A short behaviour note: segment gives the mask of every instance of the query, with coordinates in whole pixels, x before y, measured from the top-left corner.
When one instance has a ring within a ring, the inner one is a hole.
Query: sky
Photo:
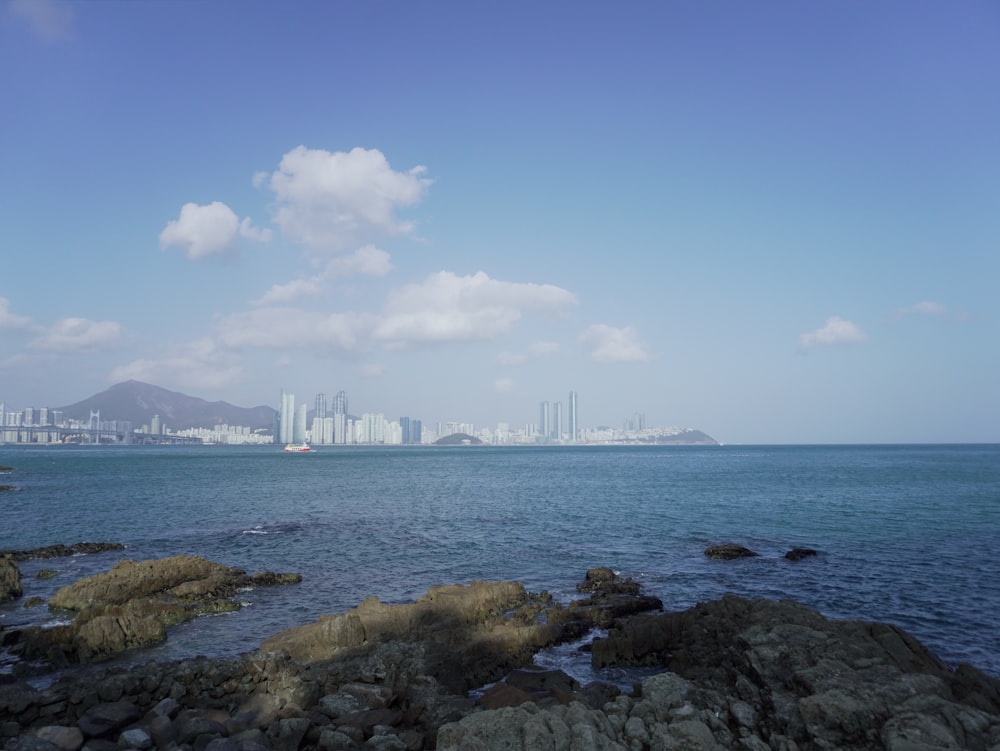
[[[348,392],[350,412],[494,426],[538,423],[540,401],[564,403],[577,391],[580,427],[618,426],[638,411],[650,426],[697,428],[726,443],[1000,442],[1000,5],[992,0],[689,2],[351,2],[0,0],[0,244],[0,398],[10,408],[66,406],[130,378],[236,406],[279,405],[282,389],[311,404],[316,393]]]

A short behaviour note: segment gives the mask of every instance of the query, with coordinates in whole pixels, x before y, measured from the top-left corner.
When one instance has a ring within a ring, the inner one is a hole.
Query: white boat
[[[307,444],[303,443],[288,443],[283,450],[286,452],[295,453],[301,453],[308,452],[312,451],[311,447]]]

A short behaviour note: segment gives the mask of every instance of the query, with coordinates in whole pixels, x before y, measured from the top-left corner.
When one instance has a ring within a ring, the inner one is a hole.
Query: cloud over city
[[[121,342],[123,335],[122,327],[115,321],[95,321],[78,317],[61,318],[40,333],[28,346],[33,349],[51,352],[86,352],[106,349],[116,346]]]
[[[605,363],[634,362],[645,362],[651,359],[644,343],[639,340],[637,331],[632,326],[628,326],[619,328],[604,324],[593,324],[580,334],[579,340],[590,348],[590,357],[594,362]]]
[[[285,283],[273,285],[264,295],[251,302],[255,305],[285,304],[304,298],[322,295],[327,289],[330,282],[350,275],[383,276],[389,273],[393,267],[388,253],[371,245],[366,245],[347,255],[338,256],[328,261],[320,273]]]
[[[576,297],[569,291],[553,285],[509,282],[493,279],[483,272],[465,276],[443,271],[429,275],[421,282],[406,285],[389,295],[384,314],[374,332],[375,338],[392,346],[404,346],[414,344],[490,340],[509,332],[525,312],[546,316],[561,316],[576,303]]]
[[[422,200],[431,181],[424,176],[426,168],[418,165],[405,172],[394,171],[383,153],[374,149],[355,148],[348,152],[336,152],[299,146],[283,155],[277,170],[270,174],[258,173],[254,183],[267,186],[274,194],[276,205],[273,220],[288,237],[317,254],[343,253],[380,237],[413,233],[416,224],[396,216],[398,211],[415,205]]]
[[[109,379],[112,383],[133,380],[155,383],[172,383],[182,388],[201,389],[221,388],[237,382],[245,375],[239,357],[234,353],[221,348],[209,337],[204,337],[192,342],[172,347],[162,356],[155,358],[141,358],[115,368],[111,373]]]

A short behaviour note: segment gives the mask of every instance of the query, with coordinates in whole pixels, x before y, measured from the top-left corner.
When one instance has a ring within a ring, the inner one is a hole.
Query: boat
[[[303,443],[288,443],[283,450],[286,452],[295,453],[301,453],[308,452],[312,451],[311,447],[307,444]]]

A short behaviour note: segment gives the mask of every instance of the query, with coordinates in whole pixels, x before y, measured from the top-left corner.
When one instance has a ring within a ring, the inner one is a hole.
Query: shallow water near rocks
[[[607,566],[635,579],[673,611],[732,592],[741,596],[797,599],[830,617],[892,622],[911,632],[949,663],[964,661],[1000,677],[1000,559],[992,553],[1000,528],[1000,445],[968,446],[646,447],[319,447],[311,454],[286,455],[276,447],[0,447],[0,464],[15,468],[3,481],[18,488],[0,495],[0,548],[25,549],[56,543],[107,541],[126,543],[126,551],[21,562],[25,598],[0,606],[2,628],[59,620],[45,606],[24,608],[26,598],[50,594],[79,577],[105,570],[125,556],[137,560],[189,552],[247,571],[301,572],[303,584],[241,592],[242,610],[173,627],[167,643],[132,659],[174,659],[196,655],[231,656],[253,650],[270,634],[357,606],[369,594],[388,602],[411,602],[435,584],[507,579],[568,602],[588,568]],[[538,658],[571,672],[586,672],[587,655],[571,645]],[[722,541],[747,546],[761,555],[737,561],[709,561],[703,549]],[[816,548],[818,556],[793,563],[782,556],[793,547]],[[50,579],[36,578],[44,567],[58,572]]]

